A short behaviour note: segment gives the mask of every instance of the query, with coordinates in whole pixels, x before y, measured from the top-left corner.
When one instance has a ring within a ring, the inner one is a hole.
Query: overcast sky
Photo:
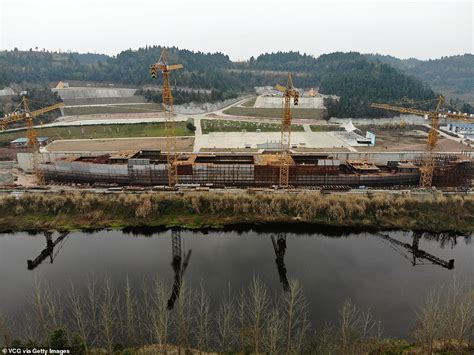
[[[0,49],[26,49],[38,47],[53,50],[106,53],[112,55],[129,48],[135,49],[147,45],[164,45],[196,50],[227,53],[233,60],[245,59],[265,52],[293,50],[315,55],[337,51],[353,51],[388,54],[403,58],[413,57],[424,59],[458,54],[473,53],[474,41],[473,31],[474,1],[368,1],[238,0],[151,0],[0,0]]]

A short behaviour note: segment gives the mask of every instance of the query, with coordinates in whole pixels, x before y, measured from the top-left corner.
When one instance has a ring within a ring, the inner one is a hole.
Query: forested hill
[[[81,53],[73,52],[68,54],[68,55],[71,59],[76,60],[81,64],[97,64],[100,62],[105,62],[110,57],[104,54],[90,53]]]
[[[227,55],[220,53],[207,53],[171,48],[169,52],[169,63],[182,63],[184,68],[173,73],[172,84],[182,87],[213,89],[218,93],[217,97],[227,97],[239,92],[251,92],[254,86],[274,85],[285,82],[288,70],[294,73],[294,86],[305,88],[318,87],[322,93],[333,94],[341,97],[339,104],[329,104],[329,114],[341,117],[381,116],[381,112],[371,110],[367,105],[373,101],[392,102],[407,97],[417,101],[436,97],[434,92],[417,79],[400,72],[389,65],[376,60],[372,60],[356,52],[346,53],[339,52],[323,55],[317,58],[296,52],[281,52],[260,55],[245,62],[232,62]],[[156,45],[135,50],[126,50],[114,57],[106,57],[102,55],[70,53],[56,53],[32,51],[0,51],[0,88],[11,83],[38,83],[49,84],[61,80],[75,80],[137,86],[159,84],[159,80],[150,78],[148,67],[159,58],[162,48]]]
[[[154,46],[133,50],[126,50],[113,57],[94,54],[63,53],[34,51],[0,51],[0,87],[15,83],[38,83],[47,84],[61,80],[73,80],[136,85],[153,84],[158,81],[151,78],[148,67],[158,60],[163,47]],[[186,69],[173,72],[173,82],[179,82],[180,86],[211,89],[212,88],[237,87],[237,89],[244,89],[246,85],[239,85],[231,80],[227,81],[222,69],[232,67],[232,63],[227,55],[219,53],[206,53],[170,48],[169,53],[169,63],[182,63]]]
[[[317,58],[293,52],[287,53],[278,52],[274,54],[264,54],[249,62],[246,66],[255,70],[276,67],[281,70],[296,71],[295,85],[307,86],[318,85],[321,93],[339,95],[341,101],[337,104],[333,103],[328,105],[329,115],[340,117],[359,117],[370,116],[375,117],[383,114],[378,110],[369,109],[370,102],[391,102],[399,100],[405,97],[416,100],[426,100],[435,98],[434,92],[427,86],[417,79],[401,73],[389,65],[379,62],[369,60],[359,53],[355,52],[346,53],[338,52],[322,55]]]
[[[462,98],[474,105],[474,54],[469,54],[459,55],[424,61],[412,58],[403,60],[390,56],[376,55],[370,54],[365,56],[371,60],[376,60],[390,65],[409,75],[414,76],[429,84],[432,88],[449,96]]]

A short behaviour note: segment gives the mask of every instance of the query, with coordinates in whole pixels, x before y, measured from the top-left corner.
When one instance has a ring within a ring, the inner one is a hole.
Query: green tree
[[[192,122],[188,121],[186,125],[186,127],[189,131],[194,132],[196,131],[196,127]]]
[[[50,337],[50,347],[53,349],[63,349],[68,347],[69,346],[67,333],[66,332],[63,328],[56,328],[58,329],[54,330]]]
[[[86,346],[84,341],[79,334],[75,333],[73,336],[71,343],[71,349],[73,354],[76,354],[81,355],[86,354]]]

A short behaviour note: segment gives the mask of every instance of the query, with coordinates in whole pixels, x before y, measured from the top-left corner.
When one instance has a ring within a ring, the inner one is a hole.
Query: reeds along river
[[[474,280],[474,250],[470,237],[407,232],[386,232],[382,233],[339,231],[322,234],[315,231],[294,231],[290,228],[282,233],[272,230],[254,230],[197,232],[189,231],[174,232],[170,230],[150,231],[100,231],[92,233],[73,232],[67,235],[55,232],[50,235],[21,233],[0,235],[0,306],[10,320],[22,319],[33,289],[33,281],[38,280],[55,292],[66,293],[72,281],[81,290],[87,278],[94,274],[100,284],[107,275],[118,289],[124,286],[127,275],[133,286],[138,287],[155,278],[161,278],[169,283],[169,295],[173,293],[172,286],[176,279],[176,266],[172,266],[172,233],[176,244],[181,240],[181,253],[180,270],[187,284],[197,287],[201,281],[211,298],[211,309],[219,302],[224,291],[229,287],[237,293],[242,287],[247,287],[255,274],[263,280],[272,296],[284,290],[286,280],[297,279],[301,284],[310,309],[310,320],[313,325],[336,321],[341,304],[348,299],[362,308],[370,308],[374,316],[382,321],[385,336],[405,337],[413,327],[415,311],[431,288],[448,283],[456,274],[467,280]]]

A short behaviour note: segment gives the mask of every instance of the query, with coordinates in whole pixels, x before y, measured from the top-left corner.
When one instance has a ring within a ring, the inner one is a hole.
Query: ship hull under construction
[[[168,179],[166,156],[157,151],[141,151],[127,155],[105,155],[93,157],[77,157],[59,160],[48,164],[41,164],[40,168],[46,180],[76,183],[97,183],[126,185],[159,186],[167,185]],[[302,187],[329,185],[346,185],[351,187],[368,186],[417,186],[420,178],[419,168],[413,165],[398,168],[382,167],[366,162],[353,161],[341,162],[326,156],[306,154],[308,155],[292,155],[293,163],[290,167],[289,182],[291,186]],[[180,157],[178,161],[178,184],[187,185],[234,187],[265,187],[278,185],[279,175],[278,157],[274,154],[236,155],[191,154]],[[460,181],[454,181],[453,185],[460,185]],[[462,164],[452,165],[459,168]]]

